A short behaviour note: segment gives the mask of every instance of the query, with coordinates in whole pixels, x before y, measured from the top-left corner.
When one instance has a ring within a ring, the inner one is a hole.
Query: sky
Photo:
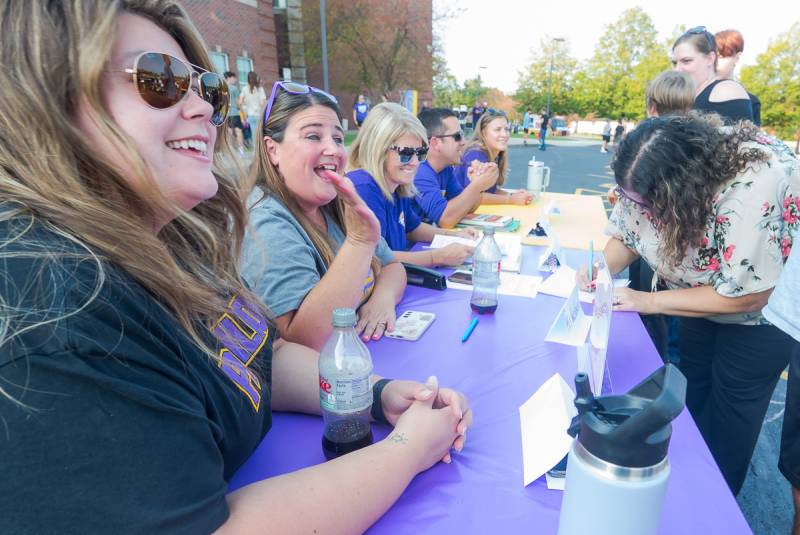
[[[770,38],[789,29],[793,23],[800,20],[800,1],[773,2],[739,2],[728,0],[673,0],[669,1],[593,0],[433,0],[435,9],[449,8],[457,10],[456,15],[446,20],[439,29],[449,70],[461,82],[480,74],[484,84],[512,94],[516,89],[518,72],[530,63],[532,50],[547,36],[565,38],[569,41],[571,55],[581,61],[591,56],[606,26],[616,21],[626,9],[640,6],[652,19],[658,32],[658,40],[662,41],[672,34],[675,27],[683,24],[687,28],[704,25],[713,33],[730,28],[739,30],[745,39],[745,49],[738,67],[755,63],[758,55],[767,49]]]

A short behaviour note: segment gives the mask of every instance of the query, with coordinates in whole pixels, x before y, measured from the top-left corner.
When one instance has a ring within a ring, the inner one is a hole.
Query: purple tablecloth
[[[437,375],[441,384],[466,392],[475,414],[464,451],[449,466],[441,463],[415,478],[396,504],[370,529],[368,533],[417,534],[498,533],[556,533],[562,492],[548,490],[543,478],[524,488],[518,407],[556,371],[572,385],[577,365],[576,348],[542,341],[563,300],[542,294],[533,299],[501,296],[496,315],[483,316],[468,342],[462,345],[460,338],[471,318],[468,292],[451,289],[441,292],[410,286],[397,310],[434,311],[438,317],[417,343],[388,339],[369,344],[376,373],[388,377],[424,380],[430,375]],[[752,533],[687,411],[683,412],[674,424],[669,456],[672,470],[660,527],[661,534],[729,534]],[[273,429],[229,484],[232,490],[261,479],[324,462],[321,446],[322,423],[320,418],[293,414],[275,414]],[[615,313],[612,320],[604,392],[625,392],[662,364],[637,314]],[[525,247],[523,271],[530,273],[542,248]],[[568,261],[576,268],[582,257],[568,251]],[[387,429],[375,424],[376,441],[386,435]]]

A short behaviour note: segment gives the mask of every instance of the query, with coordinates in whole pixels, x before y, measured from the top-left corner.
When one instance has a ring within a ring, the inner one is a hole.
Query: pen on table
[[[478,318],[474,317],[471,322],[464,334],[462,336],[461,341],[462,343],[466,342],[472,333],[478,323]]]
[[[593,276],[593,242],[591,239],[589,242],[589,250],[588,252],[589,256],[588,277],[590,285],[591,285],[592,280]]]

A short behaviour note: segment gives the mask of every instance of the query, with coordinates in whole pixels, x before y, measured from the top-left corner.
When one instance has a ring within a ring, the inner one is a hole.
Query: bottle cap
[[[350,308],[337,308],[333,310],[332,319],[332,323],[334,327],[351,327],[355,325],[356,321],[356,314],[354,309]]]
[[[484,236],[488,235],[490,236],[495,234],[495,228],[490,226],[486,226],[488,227],[483,228],[483,232]]]

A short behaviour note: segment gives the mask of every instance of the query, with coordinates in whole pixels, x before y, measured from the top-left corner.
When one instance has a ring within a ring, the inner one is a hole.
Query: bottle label
[[[339,413],[352,413],[366,410],[372,405],[372,394],[369,383],[369,375],[363,377],[351,378],[344,377],[330,380],[320,374],[319,378],[320,394],[320,404],[323,410]]]

